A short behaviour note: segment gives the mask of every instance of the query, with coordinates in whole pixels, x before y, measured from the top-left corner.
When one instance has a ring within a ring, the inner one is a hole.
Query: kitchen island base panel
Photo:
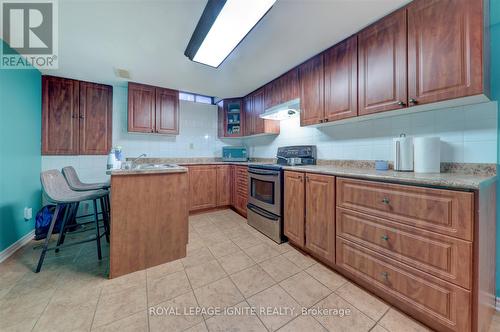
[[[117,176],[112,176],[111,181],[112,191],[111,202],[110,272],[108,277],[113,278],[185,257],[188,238],[188,176],[186,172],[179,173],[169,173]]]

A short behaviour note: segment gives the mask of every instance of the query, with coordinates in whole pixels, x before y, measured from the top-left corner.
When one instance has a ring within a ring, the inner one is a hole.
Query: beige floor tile
[[[184,331],[185,332],[208,332],[208,330],[204,321]]]
[[[204,247],[193,251],[188,253],[186,257],[182,259],[182,263],[186,269],[187,268],[192,267],[198,265],[203,264],[210,261],[215,260],[215,258],[209,250],[208,248]]]
[[[150,314],[149,318],[150,328],[151,332],[159,331],[163,332],[164,331],[183,331],[204,321],[202,315],[198,314],[190,314],[198,305],[198,304],[192,291],[179,296],[169,301],[161,303],[156,306],[157,310],[160,308],[166,308],[166,310],[156,311],[156,314]]]
[[[45,309],[35,326],[34,331],[86,331],[90,330],[100,293],[99,289],[88,288],[85,292],[73,293],[75,296],[65,296],[65,294],[55,294]]]
[[[154,280],[159,279],[173,273],[177,272],[182,271],[184,267],[182,263],[182,260],[179,259],[174,261],[163,264],[150,268],[149,267],[146,271],[148,282]]]
[[[335,294],[332,294],[310,309],[311,314],[325,327],[330,331],[351,331],[355,332],[359,331],[362,332],[369,331],[376,323],[353,306]],[[343,311],[345,315],[340,314]],[[331,310],[339,310],[336,312]]]
[[[305,269],[317,263],[309,256],[304,254],[303,254],[295,249],[292,248],[292,249],[285,253],[283,255],[295,264],[301,269]]]
[[[216,245],[213,245],[208,247],[209,249],[216,258],[218,258],[231,254],[241,249],[237,246],[231,241],[227,241]]]
[[[302,312],[298,303],[278,285],[275,285],[247,299],[247,301],[250,305],[255,307],[261,320],[270,331],[275,331],[287,323]],[[270,308],[278,310],[282,312],[263,312],[260,310],[267,310],[264,308]]]
[[[280,255],[261,262],[260,265],[277,283],[301,271],[299,267],[282,255]]]
[[[313,265],[305,270],[309,274],[333,291],[337,289],[341,286],[345,284],[347,280],[339,274],[324,266],[318,263]]]
[[[230,276],[231,278],[243,295],[247,298],[275,284],[275,282],[259,265],[255,265],[251,267],[234,274]]]
[[[146,311],[142,311],[132,315],[109,324],[103,326],[97,327],[92,329],[92,332],[113,332],[117,331],[124,332],[147,332],[149,327],[148,326],[148,315]]]
[[[15,297],[8,300],[4,299],[0,301],[0,315],[1,329],[9,329],[13,331],[22,330],[28,326],[33,327],[40,316],[46,307],[54,293],[55,289],[48,289],[50,290],[39,291],[35,293],[19,297]]]
[[[160,279],[154,280],[150,283],[148,283],[148,303],[150,306],[160,303],[178,296],[191,290],[190,284],[185,272],[184,271],[180,271],[168,275],[165,277]]]
[[[242,249],[245,249],[261,244],[262,241],[258,238],[252,235],[247,235],[249,236],[246,236],[234,238],[232,240],[236,245]]]
[[[147,304],[146,287],[141,286],[133,288],[129,288],[123,291],[114,293],[110,293],[106,295],[101,294],[97,307],[92,327],[97,327],[102,326],[129,316],[133,314],[147,309]]]
[[[200,234],[206,246],[216,245],[218,244],[229,240],[229,238],[219,231],[220,232],[216,232],[209,234]]]
[[[363,290],[357,286],[349,282],[344,285],[335,291],[344,299],[353,305],[373,320],[377,321],[389,310],[389,306],[378,298],[374,296]]]
[[[389,332],[397,332],[401,331],[410,332],[416,332],[431,331],[423,325],[419,323],[402,313],[392,308],[391,308],[378,323]]]
[[[309,307],[316,303],[322,299],[328,296],[332,291],[315,279],[305,272],[301,272],[287,279],[283,280],[279,285],[289,294],[301,305],[304,307]]]
[[[206,323],[210,332],[239,331],[267,332],[266,328],[255,314],[251,314],[251,308],[246,301],[240,303],[233,308],[233,312],[238,314],[230,314],[214,316],[206,320]]]
[[[146,287],[146,271],[142,270],[122,276],[108,280],[103,286],[102,293],[104,295],[123,291],[129,288],[140,287]]]
[[[233,306],[242,301],[243,297],[239,291],[233,283],[229,278],[225,278],[220,280],[202,287],[194,290],[197,299],[199,304],[202,308],[215,307],[219,307],[221,308]]]
[[[244,249],[247,255],[251,257],[254,261],[258,262],[258,263],[273,257],[280,255],[280,253],[276,250],[265,244],[262,243],[255,246],[248,248]]]
[[[199,238],[199,239],[190,240],[188,243],[187,247],[187,251],[188,255],[192,252],[198,249],[200,249],[206,247],[206,245],[203,239]]]
[[[268,245],[282,254],[289,251],[293,249],[288,243],[285,243],[279,244],[269,238],[266,238],[262,240],[262,242]]]
[[[192,288],[198,288],[205,285],[215,281],[223,278],[227,276],[226,272],[224,270],[216,260],[203,264],[188,268],[185,270],[191,284]]]
[[[278,330],[280,332],[299,332],[303,331],[312,332],[328,332],[319,322],[312,317],[305,315],[301,315],[294,319]]]
[[[369,331],[371,332],[389,332],[379,324],[378,324]]]
[[[206,235],[217,233],[221,232],[221,230],[217,227],[215,223],[211,221],[212,222],[201,224],[203,225],[193,225],[197,233],[201,235],[201,236]]]
[[[224,269],[228,274],[232,274],[242,270],[255,264],[255,262],[247,255],[242,251],[238,249],[238,250],[231,254],[223,257],[219,258],[219,262]]]

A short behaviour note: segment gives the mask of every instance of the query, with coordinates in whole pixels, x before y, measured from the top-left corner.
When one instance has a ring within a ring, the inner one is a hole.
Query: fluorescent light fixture
[[[218,67],[236,47],[241,41],[269,10],[277,0],[209,0],[199,21],[188,45],[185,51],[185,55],[191,60],[214,67]]]

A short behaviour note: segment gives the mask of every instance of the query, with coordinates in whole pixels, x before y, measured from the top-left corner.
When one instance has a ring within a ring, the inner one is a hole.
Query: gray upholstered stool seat
[[[58,251],[63,243],[66,230],[66,222],[75,218],[78,208],[80,202],[89,200],[93,201],[94,207],[94,217],[96,236],[93,238],[69,244],[67,246],[93,241],[97,242],[98,260],[102,259],[100,241],[101,235],[99,229],[99,222],[97,210],[97,200],[101,201],[101,208],[103,208],[103,198],[108,195],[108,190],[99,190],[85,191],[79,192],[71,189],[65,179],[62,173],[57,170],[50,170],[41,173],[41,181],[44,194],[49,202],[57,205],[51,221],[50,225],[37,267],[36,272],[39,272],[43,263],[46,252],[53,249]],[[55,223],[61,213],[64,213],[61,225],[59,236],[56,247],[49,248],[48,245],[53,232]],[[107,212],[104,219],[107,221]]]
[[[75,191],[87,191],[92,190],[107,189],[110,187],[110,183],[83,183],[80,179],[75,169],[71,166],[67,166],[62,169],[62,173],[63,173],[70,188]]]

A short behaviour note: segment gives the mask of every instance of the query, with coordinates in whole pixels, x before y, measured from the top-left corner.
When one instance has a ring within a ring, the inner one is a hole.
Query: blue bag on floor
[[[56,205],[46,205],[37,213],[35,221],[35,240],[40,240],[45,239],[49,230],[51,221],[56,208]],[[65,205],[60,211],[54,226],[53,234],[59,233],[64,214],[64,211],[66,207]]]

